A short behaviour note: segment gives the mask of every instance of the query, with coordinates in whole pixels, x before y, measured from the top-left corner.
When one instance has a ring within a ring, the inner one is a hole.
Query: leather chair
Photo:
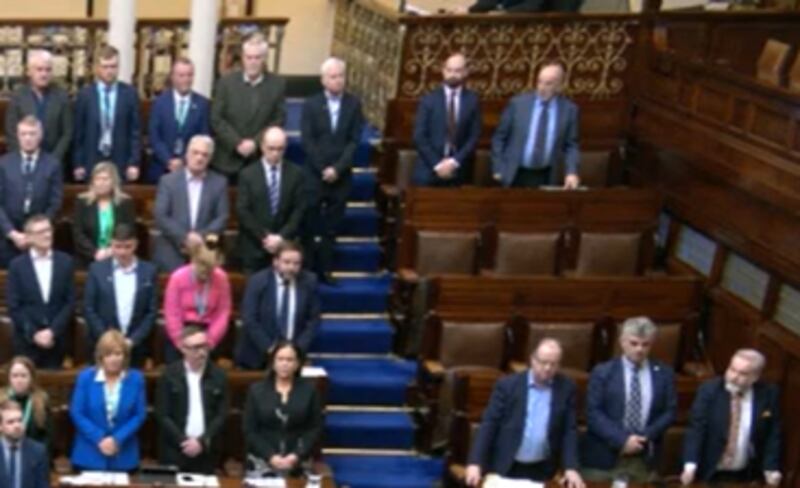
[[[14,357],[13,345],[14,327],[9,316],[4,315],[0,317],[0,364],[6,364]]]
[[[633,276],[639,274],[639,264],[641,251],[642,233],[583,232],[580,236],[579,245],[574,272],[575,276]]]
[[[600,188],[608,186],[610,161],[611,155],[609,151],[582,151],[580,155],[580,162],[578,170],[581,185],[593,188]]]
[[[418,231],[416,238],[416,255],[415,270],[418,275],[423,276],[438,274],[474,274],[476,269],[479,235],[474,232],[428,231]]]
[[[757,62],[756,76],[757,80],[767,84],[778,86],[782,86],[786,67],[792,46],[774,39],[768,39],[763,48],[760,56]]]
[[[415,149],[398,149],[397,154],[395,180],[395,186],[401,193],[411,185],[414,167],[417,157],[417,153]]]
[[[798,54],[789,72],[789,84],[788,86],[790,91],[796,92],[800,92],[800,51]]]
[[[507,276],[512,275],[557,275],[559,271],[559,261],[562,232],[522,233],[499,232],[496,236],[496,249],[494,257],[494,265],[491,270],[492,274]]]
[[[499,322],[451,322],[447,321],[442,323],[441,334],[439,344],[439,361],[444,368],[450,368],[458,366],[480,366],[498,368],[503,366],[507,339],[506,324]]]
[[[682,323],[658,323],[657,326],[658,331],[649,356],[673,367],[677,371],[681,369],[683,358],[682,349],[682,339],[684,327]],[[618,340],[615,338],[613,354],[617,356],[621,354],[621,347]]]
[[[686,432],[686,428],[682,426],[671,426],[665,433],[662,442],[660,458],[656,467],[658,474],[663,477],[674,477],[679,476],[682,471],[683,466],[682,459],[684,438]]]
[[[541,340],[545,338],[553,338],[559,341],[563,350],[561,365],[561,371],[568,376],[575,379],[588,378],[590,370],[594,363],[596,349],[598,345],[599,337],[597,326],[594,322],[529,322],[518,338],[518,343],[525,346],[516,348],[512,365],[513,370],[520,371],[529,367],[530,354]]]

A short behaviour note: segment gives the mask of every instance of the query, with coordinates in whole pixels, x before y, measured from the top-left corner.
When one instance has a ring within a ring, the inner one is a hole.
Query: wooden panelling
[[[708,335],[705,342],[708,354],[714,367],[715,371],[721,372],[725,370],[731,356],[737,349],[754,345],[756,337],[756,326],[761,318],[757,312],[742,301],[728,293],[721,290],[714,290],[711,294],[711,306],[708,324]]]

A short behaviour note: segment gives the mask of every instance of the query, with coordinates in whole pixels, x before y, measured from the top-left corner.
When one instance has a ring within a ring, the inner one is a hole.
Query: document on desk
[[[64,476],[60,478],[62,484],[78,486],[83,486],[87,485],[94,486],[130,486],[130,479],[127,473],[104,472],[98,471],[84,471],[78,475],[70,476]]]
[[[220,486],[218,478],[212,475],[211,476],[207,475],[192,473],[179,473],[176,478],[177,480],[177,485],[181,487],[217,488]]]
[[[522,480],[505,478],[495,474],[491,474],[486,477],[482,488],[544,488],[545,486],[543,483],[526,480]]]
[[[284,478],[280,477],[265,477],[263,478],[245,478],[243,482],[243,486],[250,488],[286,488],[286,482]]]

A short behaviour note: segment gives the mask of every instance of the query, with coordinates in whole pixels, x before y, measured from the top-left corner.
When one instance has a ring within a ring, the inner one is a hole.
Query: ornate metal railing
[[[83,84],[91,80],[95,51],[107,40],[107,22],[103,20],[5,20],[0,20],[0,99],[8,97],[16,85],[25,81],[25,61],[29,51],[42,48],[50,50],[54,56],[54,74],[57,80],[72,93],[76,92]],[[188,52],[189,20],[185,19],[170,20],[142,20],[137,23],[135,72],[133,82],[137,87],[142,98],[151,98],[163,88],[173,59]],[[278,71],[287,18],[241,18],[220,20],[217,42],[215,69],[217,77],[238,66],[242,36],[260,30],[268,41],[267,67],[272,71]]]

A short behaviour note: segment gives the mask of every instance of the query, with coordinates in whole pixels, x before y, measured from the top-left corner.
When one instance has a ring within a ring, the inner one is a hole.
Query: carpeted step
[[[328,375],[328,389],[327,400],[329,404],[352,405],[387,405],[400,406],[406,404],[407,388],[417,375],[417,363],[413,361],[400,360],[392,358],[362,359],[342,359],[320,358],[313,360],[314,364],[325,368]]]
[[[339,353],[362,354],[387,354],[391,351],[394,332],[393,328],[386,320],[376,319],[361,320],[355,319],[342,320],[338,319],[324,319],[321,323],[310,349],[311,353],[322,353],[326,354]]]
[[[375,196],[375,191],[377,180],[375,173],[373,172],[363,171],[365,172],[354,172],[352,178],[352,184],[349,196],[349,201],[373,201]]]
[[[327,412],[325,420],[325,441],[327,447],[344,448],[401,449],[412,449],[414,442],[415,425],[409,414],[402,412],[377,413],[373,412],[357,412]]]
[[[359,272],[377,272],[381,264],[381,249],[377,242],[366,242],[364,243],[339,243],[335,246],[334,257],[334,270],[338,271]]]
[[[412,456],[326,455],[324,459],[326,464],[331,467],[337,485],[353,488],[429,488],[435,485],[443,477],[444,463],[442,459],[435,459]]]
[[[335,286],[321,284],[319,288],[322,309],[322,313],[385,313],[388,302],[388,296],[391,284],[391,277],[388,273],[380,276],[360,278],[339,278]]]
[[[354,237],[374,237],[378,234],[379,212],[373,207],[348,207],[346,212],[338,235]]]

